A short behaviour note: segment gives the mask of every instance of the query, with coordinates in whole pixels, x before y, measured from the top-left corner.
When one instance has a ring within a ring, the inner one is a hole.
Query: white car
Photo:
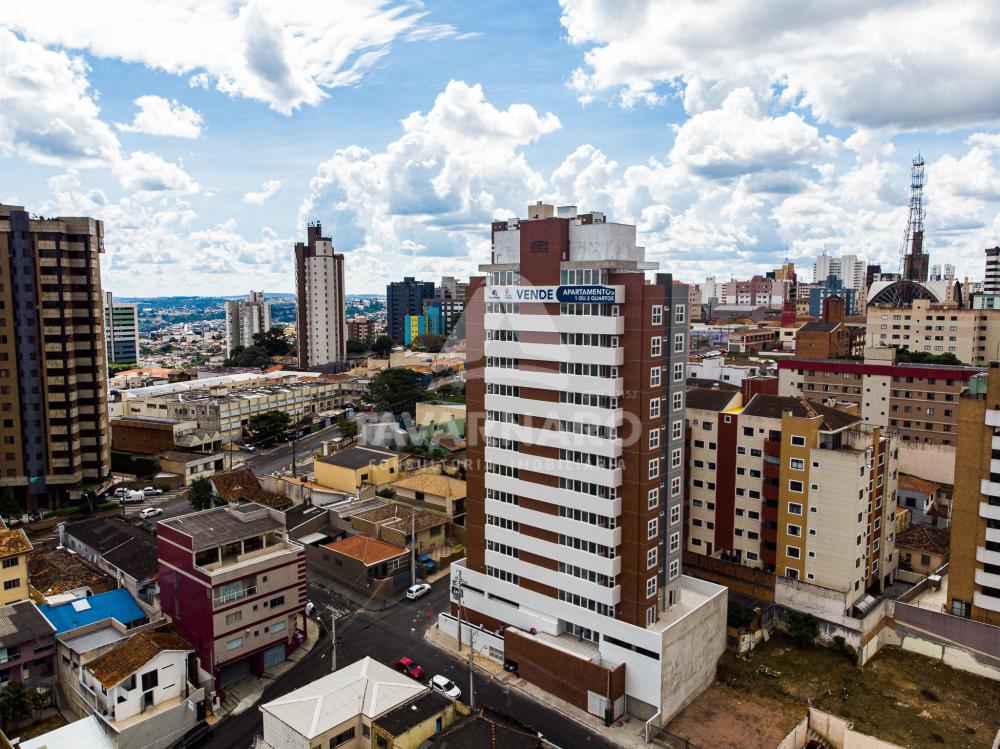
[[[142,490],[143,494],[147,496],[163,494],[163,490],[157,488],[151,487],[147,487]]]
[[[307,600],[305,609],[305,613],[307,617],[312,615],[315,609],[315,606],[313,602]]]
[[[434,675],[428,684],[432,689],[441,693],[453,699],[459,699],[462,694],[461,690],[447,677],[440,675]]]
[[[147,519],[158,516],[163,514],[163,509],[155,507],[147,507],[140,511],[139,516],[140,519]]]
[[[419,583],[410,587],[406,592],[406,598],[410,600],[416,600],[431,591],[431,585],[427,583]]]

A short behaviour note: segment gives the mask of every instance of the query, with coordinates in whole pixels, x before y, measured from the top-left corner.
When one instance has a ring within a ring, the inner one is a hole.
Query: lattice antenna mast
[[[906,269],[905,258],[907,254],[916,255],[923,255],[923,242],[925,213],[922,200],[924,183],[924,173],[925,163],[920,154],[912,161],[911,176],[911,193],[909,205],[909,213],[900,253],[900,273]],[[915,270],[919,267],[917,263],[911,261],[910,269]],[[908,273],[906,277],[914,274]]]

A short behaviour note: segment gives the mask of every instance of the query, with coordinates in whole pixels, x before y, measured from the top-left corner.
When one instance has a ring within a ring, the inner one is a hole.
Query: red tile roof
[[[377,539],[363,535],[358,535],[325,545],[326,548],[345,556],[357,559],[367,566],[373,565],[407,553],[408,549]]]

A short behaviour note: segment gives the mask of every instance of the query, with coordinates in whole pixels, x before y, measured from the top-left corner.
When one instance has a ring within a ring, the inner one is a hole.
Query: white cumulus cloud
[[[202,117],[199,113],[175,100],[169,100],[154,94],[138,97],[134,102],[139,109],[131,123],[115,123],[118,130],[122,132],[186,138],[196,138],[201,134]]]
[[[193,85],[215,88],[225,94],[258,100],[287,115],[302,105],[315,105],[325,97],[328,89],[354,84],[387,53],[390,45],[398,39],[420,40],[454,36],[457,32],[448,24],[430,24],[418,3],[381,0],[318,3],[301,0],[273,3],[261,1],[233,2],[226,0],[180,0],[166,3],[107,0],[98,13],[73,0],[41,0],[20,6],[16,14],[11,14],[2,22],[40,44],[87,51],[94,56],[145,65],[171,74],[188,76]]]
[[[283,180],[274,179],[265,181],[259,191],[251,191],[244,194],[243,202],[254,205],[261,205],[271,198],[284,184]]]

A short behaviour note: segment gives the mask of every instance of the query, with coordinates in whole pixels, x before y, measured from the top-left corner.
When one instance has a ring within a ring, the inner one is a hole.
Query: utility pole
[[[293,438],[291,443],[292,449],[292,478],[297,478],[296,453],[297,438]]]
[[[458,651],[460,654],[462,641],[462,600],[463,592],[461,574],[459,570],[458,572],[452,575],[451,593],[452,597],[456,599],[458,606],[457,634],[458,646]]]
[[[330,630],[331,644],[331,672],[337,671],[336,660],[336,652],[337,648],[336,643],[336,613],[332,605],[328,605],[327,607],[330,612],[331,618],[331,626]]]
[[[471,710],[475,711],[474,672],[474,632],[470,626],[469,659],[469,705]]]
[[[416,543],[415,528],[415,518],[416,512],[415,508],[410,508],[411,516],[411,545],[411,587],[416,584],[415,575],[416,577],[415,564],[415,547]]]

